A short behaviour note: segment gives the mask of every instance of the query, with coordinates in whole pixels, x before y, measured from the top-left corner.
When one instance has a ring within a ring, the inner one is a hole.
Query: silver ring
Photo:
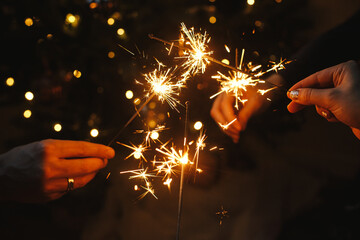
[[[74,190],[74,179],[72,178],[67,178],[67,184],[68,182],[67,191],[71,191]]]

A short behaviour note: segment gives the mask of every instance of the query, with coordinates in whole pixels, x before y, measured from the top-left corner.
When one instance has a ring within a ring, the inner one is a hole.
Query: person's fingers
[[[257,112],[258,112],[261,107],[263,102],[262,103],[263,100],[259,97],[252,96],[244,105],[242,109],[240,110],[238,114],[238,118],[241,128],[242,131],[246,129],[247,123],[252,116]]]
[[[356,128],[351,128],[353,132],[353,133],[360,141],[360,129]]]
[[[305,106],[301,104],[297,103],[293,101],[292,101],[288,104],[287,108],[290,113],[294,113],[299,111],[303,109],[304,107],[305,109]]]
[[[291,100],[299,104],[306,105],[317,105],[327,109],[330,109],[332,105],[332,101],[334,96],[335,89],[323,89],[303,88],[299,88],[299,89],[288,91],[287,95]]]
[[[315,106],[316,108],[317,113],[321,116],[323,117],[330,122],[338,122],[337,118],[327,109],[317,106]]]
[[[221,105],[222,106],[221,111],[226,121],[226,124],[230,124],[228,127],[228,129],[234,130],[236,134],[236,132],[240,132],[241,128],[240,123],[236,120],[234,122],[234,119],[237,119],[237,118],[234,111],[234,105],[233,107],[234,101],[234,97],[224,94],[222,98]]]
[[[47,182],[44,187],[44,191],[45,193],[54,194],[59,194],[66,192],[68,189],[68,181],[66,177],[62,178],[52,179]],[[96,173],[93,173],[89,174],[77,177],[69,176],[69,178],[73,178],[74,182],[73,183],[74,190],[80,188],[84,186],[95,177]]]
[[[113,158],[115,154],[114,150],[110,147],[99,144],[82,141],[59,140],[53,140],[53,143],[56,149],[57,155],[60,158],[65,158],[88,157],[92,157],[109,159]]]
[[[311,75],[300,81],[291,87],[289,90],[290,91],[301,88],[329,88],[334,86],[333,81],[333,74],[339,67],[338,65],[323,70],[315,73]]]
[[[102,159],[98,158],[83,158],[79,159],[59,159],[59,161],[53,161],[48,163],[44,168],[45,179],[59,178],[72,176],[73,177],[80,176],[98,171],[106,166],[107,162]]]

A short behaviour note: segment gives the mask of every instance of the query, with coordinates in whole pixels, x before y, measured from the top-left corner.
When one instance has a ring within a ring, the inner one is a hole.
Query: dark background
[[[47,138],[85,140],[107,144],[134,112],[133,100],[125,99],[125,92],[131,89],[136,97],[143,98],[143,87],[135,84],[134,79],[142,80],[142,74],[154,67],[154,56],[168,64],[172,64],[162,44],[148,38],[149,32],[168,40],[178,39],[180,22],[206,30],[212,38],[210,45],[216,59],[228,58],[233,65],[235,52],[226,53],[224,43],[233,48],[246,49],[245,60],[265,65],[271,60],[277,61],[281,58],[289,58],[306,43],[350,17],[360,6],[359,1],[256,0],[252,7],[245,1],[209,1],[203,0],[169,1],[162,0],[146,1],[63,1],[1,1],[0,90],[0,152],[5,152],[16,146]],[[269,111],[253,119],[237,145],[232,144],[220,131],[209,115],[212,101],[208,98],[217,90],[217,84],[209,77],[220,68],[211,64],[205,74],[194,77],[182,94],[181,101],[190,100],[190,125],[199,120],[203,122],[209,136],[207,143],[226,147],[224,152],[204,153],[201,160],[205,172],[196,183],[188,182],[185,190],[182,237],[188,239],[359,239],[359,189],[358,174],[360,153],[359,142],[345,126],[324,122],[312,108],[295,115],[287,114],[283,101],[272,105]],[[133,168],[131,162],[122,160],[129,152],[116,144],[116,157],[87,187],[73,192],[56,201],[41,205],[8,203],[2,203],[0,207],[0,239],[136,239],[174,239],[176,223],[177,183],[170,193],[160,189],[158,201],[149,197],[134,203],[138,193],[133,191],[131,181],[117,172]],[[169,125],[168,135],[181,139],[183,129],[178,127],[184,112],[183,108],[177,113],[155,100],[155,109],[145,108],[140,119],[136,120],[117,140],[125,142],[139,138],[131,133],[151,120]],[[216,213],[222,206],[230,212],[220,227]],[[66,17],[69,13],[80,16],[76,26],[66,22]],[[35,98],[29,102],[23,97],[26,91],[33,91]],[[92,128],[100,130],[97,138],[89,136]],[[5,81],[12,76],[16,83],[9,88]],[[33,111],[29,120],[22,116],[26,109]],[[121,44],[137,55],[132,56],[117,45]],[[52,126],[61,122],[62,130],[56,133]],[[81,78],[76,78],[72,72],[76,69],[81,71]],[[26,18],[33,19],[33,25],[25,26]],[[215,25],[208,22],[211,16],[217,17]],[[121,37],[117,33],[119,27],[126,31]],[[116,22],[110,26],[107,22],[111,16]],[[114,52],[115,58],[107,57],[110,51]],[[112,173],[109,179],[105,180],[108,171]],[[191,128],[190,136],[197,133]],[[165,116],[169,110],[171,118]]]

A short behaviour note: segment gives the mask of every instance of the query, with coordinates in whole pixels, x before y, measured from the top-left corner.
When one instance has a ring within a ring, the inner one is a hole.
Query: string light
[[[32,101],[34,97],[34,94],[31,92],[29,91],[25,93],[25,97],[28,101]]]
[[[56,125],[55,123],[53,127],[56,132],[60,132],[62,129],[62,125],[60,123],[56,123]]]
[[[14,82],[14,78],[10,77],[8,77],[6,81],[6,85],[10,87],[14,85],[15,81]]]
[[[25,110],[23,114],[24,118],[30,118],[32,114],[31,110]]]
[[[99,131],[97,129],[93,129],[90,131],[90,135],[95,138],[96,137],[99,135]]]

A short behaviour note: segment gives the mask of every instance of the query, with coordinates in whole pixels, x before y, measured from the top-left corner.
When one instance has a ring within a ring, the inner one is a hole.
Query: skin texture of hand
[[[66,193],[68,185],[67,178],[74,178],[74,189],[85,186],[96,174],[101,169],[107,165],[107,159],[113,158],[115,154],[113,148],[98,144],[80,141],[56,140],[49,139],[17,147],[4,154],[0,155],[0,199],[23,202],[44,202],[56,199],[60,197]]]
[[[264,107],[268,106],[266,97],[271,97],[272,92],[270,91],[265,97],[258,93],[256,89],[248,89],[244,95],[248,100],[240,109],[236,114],[234,107],[235,98],[225,93],[220,94],[215,100],[210,113],[213,119],[220,125],[226,125],[236,119],[233,123],[226,128],[222,128],[225,133],[230,137],[231,137],[234,143],[237,143],[239,140],[240,131],[244,131],[250,118],[261,111]],[[279,86],[282,84],[283,80],[280,75],[274,74],[267,79],[267,81],[274,84]]]
[[[358,64],[354,61],[348,61],[348,62],[337,65],[318,72],[302,80],[289,89],[288,96],[292,101],[288,106],[288,110],[292,113],[294,113],[309,105],[315,105],[318,113],[332,123],[339,121],[349,126],[352,130],[355,136],[360,139],[360,69]]]

